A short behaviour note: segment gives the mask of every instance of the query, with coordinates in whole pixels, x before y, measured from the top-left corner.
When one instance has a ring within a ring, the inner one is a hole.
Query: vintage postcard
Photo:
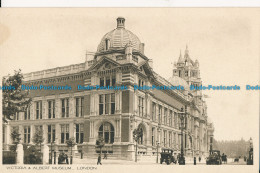
[[[8,172],[99,172],[259,172],[259,97],[260,85],[259,81],[260,39],[260,8],[69,8],[51,8],[9,9],[0,9],[0,68],[1,82],[0,86],[2,114],[1,171]]]

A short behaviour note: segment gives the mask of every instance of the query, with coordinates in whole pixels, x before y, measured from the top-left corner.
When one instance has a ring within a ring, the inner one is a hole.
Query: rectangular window
[[[31,127],[28,126],[24,127],[24,143],[30,143],[30,137],[31,133],[30,128]]]
[[[28,106],[25,111],[24,114],[24,120],[30,120],[30,106]]]
[[[172,110],[170,110],[169,121],[169,126],[172,127]]]
[[[106,86],[111,86],[110,83],[111,79],[110,81],[110,77],[106,77]]]
[[[178,125],[177,114],[178,113],[174,112],[174,127],[178,129]]]
[[[102,115],[103,115],[104,109],[103,111],[104,105],[104,95],[99,95],[99,114]]]
[[[54,118],[55,118],[55,101],[53,100],[49,100],[48,103],[48,117],[49,119]]]
[[[144,115],[144,98],[143,98],[139,96],[138,102],[139,116],[143,117]]]
[[[76,117],[82,117],[83,115],[83,109],[84,97],[79,97],[81,98],[76,98]]]
[[[62,144],[66,143],[67,140],[69,140],[69,124],[64,124],[66,125],[61,125],[61,142]]]
[[[116,78],[113,74],[113,76],[109,76],[101,77],[100,80],[100,85],[101,87],[106,86],[115,86],[116,82]]]
[[[19,112],[16,112],[14,116],[14,120],[19,120]]]
[[[167,121],[167,114],[168,112],[166,108],[164,108],[164,123],[166,126],[168,122]]]
[[[155,131],[155,128],[152,128],[152,146],[155,146],[155,135],[154,137],[155,133],[154,135]]]
[[[83,124],[76,124],[76,143],[83,143],[84,136],[83,129]]]
[[[172,135],[170,131],[169,133],[169,145],[170,149],[172,146],[171,139],[172,141],[172,136],[170,135]]]
[[[42,101],[37,101],[36,104],[36,119],[42,119]]]
[[[67,99],[62,99],[62,117],[64,118],[65,117],[69,117],[69,98],[65,98]]]
[[[113,92],[111,95],[111,114],[115,114],[115,95]]]
[[[115,86],[116,84],[116,77],[114,76],[112,76],[112,86]]]
[[[159,109],[158,118],[159,123],[162,123],[162,118],[161,120],[162,112],[162,107],[163,106],[159,105]]]
[[[55,142],[55,125],[48,125],[48,143]]]
[[[101,77],[100,80],[100,87],[103,87],[104,85],[104,77]]]
[[[153,101],[152,106],[152,120],[155,121],[156,119],[156,105]]]
[[[113,93],[111,94],[99,95],[99,115],[108,114],[115,114],[115,94]]]
[[[164,147],[166,147],[167,141],[166,139],[167,135],[166,137],[167,134],[165,130],[164,133]]]
[[[176,147],[176,143],[177,145],[176,140],[176,134],[174,132],[173,136],[174,134],[173,138],[173,142],[175,149]]]

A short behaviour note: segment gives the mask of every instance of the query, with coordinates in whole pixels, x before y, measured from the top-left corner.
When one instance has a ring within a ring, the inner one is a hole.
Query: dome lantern
[[[121,17],[118,17],[117,20],[117,28],[125,28],[125,18]]]

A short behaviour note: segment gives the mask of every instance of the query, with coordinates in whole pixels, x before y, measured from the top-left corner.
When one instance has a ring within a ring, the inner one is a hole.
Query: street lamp
[[[250,138],[249,143],[249,157],[247,161],[247,165],[253,165],[253,143],[252,138]]]
[[[183,137],[184,123],[185,113],[183,109],[184,108],[181,108],[181,112],[178,113],[181,120],[181,154],[179,158],[179,165],[185,165],[185,160],[183,148]]]
[[[51,157],[50,162],[52,165],[53,161],[53,144],[55,144],[55,143],[57,139],[57,138],[53,139],[52,138],[51,147]],[[56,152],[54,152],[54,164],[56,164]]]
[[[160,145],[159,141],[156,141],[157,147],[157,156],[156,163],[158,163],[158,159],[159,155],[158,157],[159,147],[159,143]]]

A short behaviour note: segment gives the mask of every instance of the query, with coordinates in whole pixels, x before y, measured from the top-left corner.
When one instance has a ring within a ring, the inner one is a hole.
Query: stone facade
[[[125,29],[125,19],[120,17],[117,20],[117,28],[103,36],[96,53],[87,53],[84,63],[24,74],[24,84],[30,86],[66,86],[71,88],[67,90],[31,90],[32,103],[27,113],[20,113],[14,116],[14,120],[4,127],[4,146],[11,144],[10,133],[16,127],[22,135],[22,142],[32,144],[32,138],[36,128],[42,128],[44,132],[45,144],[49,146],[53,143],[55,150],[67,151],[66,140],[70,137],[75,137],[78,150],[83,152],[90,157],[95,157],[99,151],[95,148],[96,139],[101,135],[105,140],[106,144],[103,150],[109,153],[111,157],[129,160],[134,160],[135,154],[133,136],[133,130],[140,126],[143,131],[143,136],[138,145],[138,156],[155,156],[157,152],[164,148],[173,149],[175,154],[180,153],[181,140],[180,121],[179,114],[182,108],[186,108],[185,114],[184,147],[186,157],[199,156],[203,157],[207,155],[210,147],[210,141],[213,136],[214,128],[212,123],[208,121],[206,104],[200,91],[191,93],[187,87],[192,84],[201,85],[198,61],[193,62],[189,56],[188,49],[186,49],[184,58],[180,57],[173,70],[173,75],[168,81],[153,71],[152,62],[144,53],[144,44],[131,32]],[[186,90],[135,90],[134,85],[141,86],[177,86],[182,85]],[[78,85],[87,87],[99,85],[104,86],[124,86],[128,89],[120,90],[79,90]]]

